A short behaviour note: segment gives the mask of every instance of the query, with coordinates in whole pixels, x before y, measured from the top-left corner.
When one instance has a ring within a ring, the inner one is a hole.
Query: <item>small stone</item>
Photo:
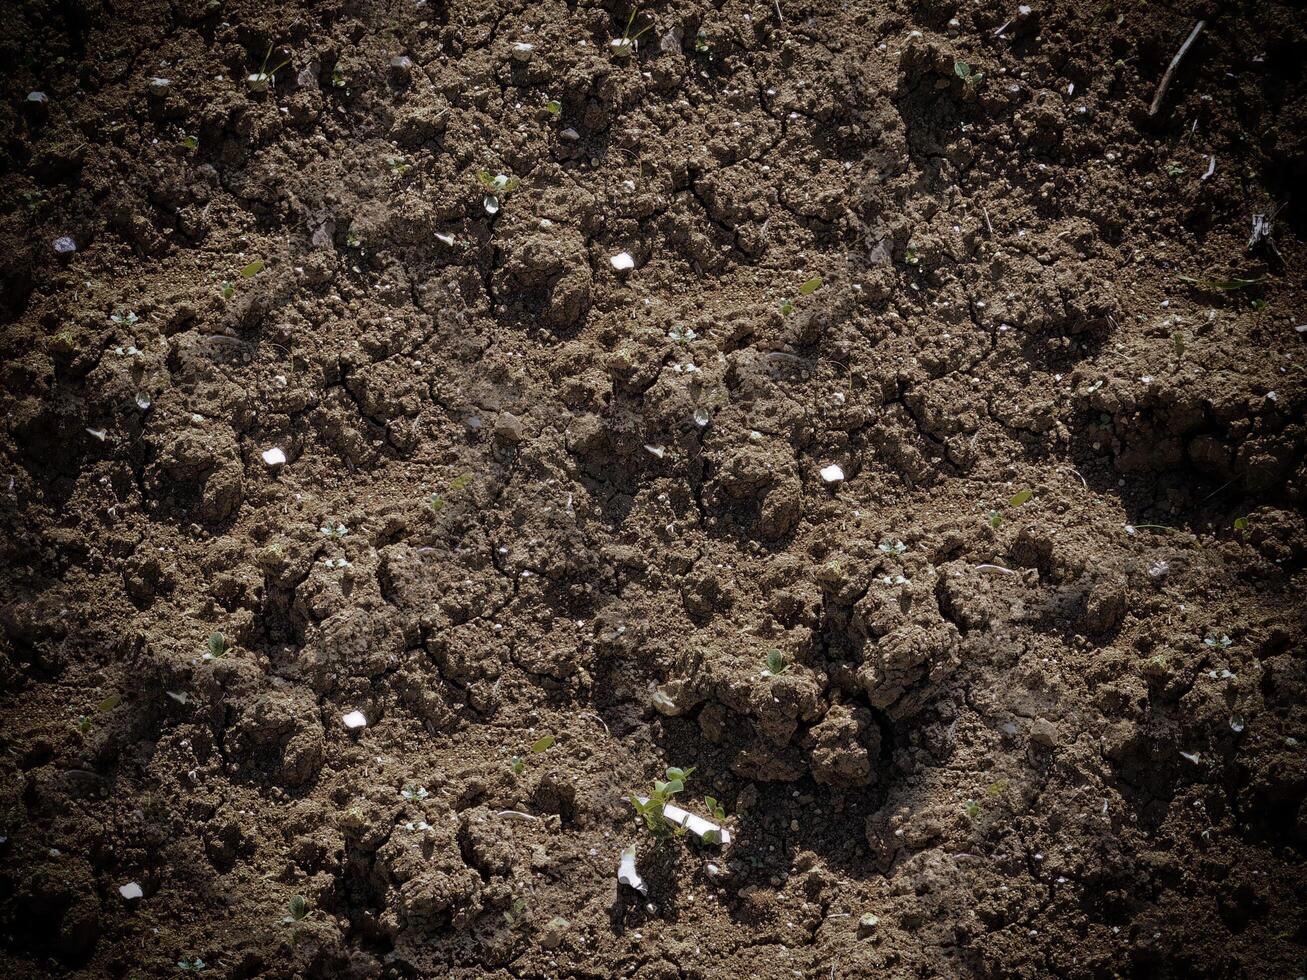
[[[610,262],[613,268],[618,271],[628,271],[634,268],[635,263],[633,257],[627,252],[623,251],[614,255],[610,258]]]
[[[824,482],[831,484],[836,484],[844,481],[845,477],[843,469],[837,464],[830,464],[820,470],[820,475]]]
[[[262,453],[262,458],[266,465],[270,467],[280,467],[286,463],[286,457],[284,451],[278,447],[274,447],[267,450]]]
[[[1029,731],[1029,737],[1032,742],[1050,747],[1057,743],[1057,726],[1047,719],[1037,718],[1031,725]]]
[[[566,937],[571,925],[570,921],[560,916],[556,916],[547,923],[542,933],[540,943],[544,949],[551,950],[558,948]]]
[[[39,105],[43,105],[49,102],[47,94],[41,91],[31,91],[27,97],[27,102]]]
[[[580,134],[576,129],[569,127],[559,133],[560,139],[570,142],[576,142],[580,140]]]
[[[53,243],[54,250],[57,254],[64,255],[70,254],[76,252],[77,246],[72,237],[68,236],[62,236],[55,239]]]
[[[343,715],[342,720],[346,727],[352,730],[362,728],[367,726],[368,722],[364,714],[360,711],[354,710]]]
[[[506,443],[515,444],[522,442],[524,438],[524,430],[521,420],[510,412],[501,412],[495,420],[494,431],[495,437]]]
[[[140,900],[143,896],[143,891],[141,886],[136,882],[130,882],[119,887],[120,895],[126,900],[131,901]]]
[[[859,939],[867,939],[875,933],[879,923],[879,917],[871,913],[866,913],[860,919],[858,924],[857,935]]]
[[[533,58],[534,50],[534,45],[524,42],[517,42],[512,46],[511,55],[514,60],[523,63],[529,62]]]

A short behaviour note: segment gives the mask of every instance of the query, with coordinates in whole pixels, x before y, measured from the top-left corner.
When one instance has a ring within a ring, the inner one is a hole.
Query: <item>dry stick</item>
[[[1172,81],[1177,68],[1205,27],[1205,20],[1199,20],[1196,24],[1186,40],[1176,53],[1160,81],[1149,110],[1149,116],[1153,117],[1157,115],[1164,97]]]

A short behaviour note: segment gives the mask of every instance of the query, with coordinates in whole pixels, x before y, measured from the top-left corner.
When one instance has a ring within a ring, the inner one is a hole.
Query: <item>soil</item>
[[[0,963],[7,975],[289,977],[1294,977],[1307,970],[1307,466],[1306,25],[1292,5],[1267,2],[863,2],[655,3],[634,16],[614,2],[26,2],[7,4],[0,127]],[[628,802],[671,766],[694,767],[679,802],[706,817],[705,795],[726,808],[729,846],[649,834]],[[1158,81],[1198,18],[1206,22],[1151,116]],[[648,895],[616,882],[620,852],[633,843]]]

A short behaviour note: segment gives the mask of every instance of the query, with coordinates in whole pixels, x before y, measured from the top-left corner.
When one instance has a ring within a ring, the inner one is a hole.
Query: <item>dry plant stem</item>
[[[1149,110],[1149,117],[1155,117],[1158,113],[1163,100],[1173,79],[1174,75],[1185,56],[1204,29],[1206,24],[1205,20],[1198,20],[1185,42],[1181,46],[1171,61],[1159,84]]]

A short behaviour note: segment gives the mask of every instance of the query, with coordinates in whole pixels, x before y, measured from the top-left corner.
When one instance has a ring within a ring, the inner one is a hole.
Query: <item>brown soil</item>
[[[167,977],[188,966],[218,977],[1295,977],[1307,950],[1307,601],[1307,374],[1305,366],[1307,35],[1301,13],[1278,3],[1047,2],[1020,16],[1012,0],[656,4],[638,11],[636,52],[615,50],[632,9],[618,4],[31,0],[5,5],[0,120],[0,410],[0,963],[8,976]],[[625,799],[671,766],[695,766],[681,802],[722,801],[735,841],[652,840]],[[1153,118],[1147,108],[1170,59],[1200,16],[1208,20]],[[636,843],[648,897],[616,883],[619,852]],[[519,179],[489,215],[477,171]],[[1270,235],[1249,247],[1254,214],[1276,214]],[[202,656],[215,630],[232,644],[223,657]]]

